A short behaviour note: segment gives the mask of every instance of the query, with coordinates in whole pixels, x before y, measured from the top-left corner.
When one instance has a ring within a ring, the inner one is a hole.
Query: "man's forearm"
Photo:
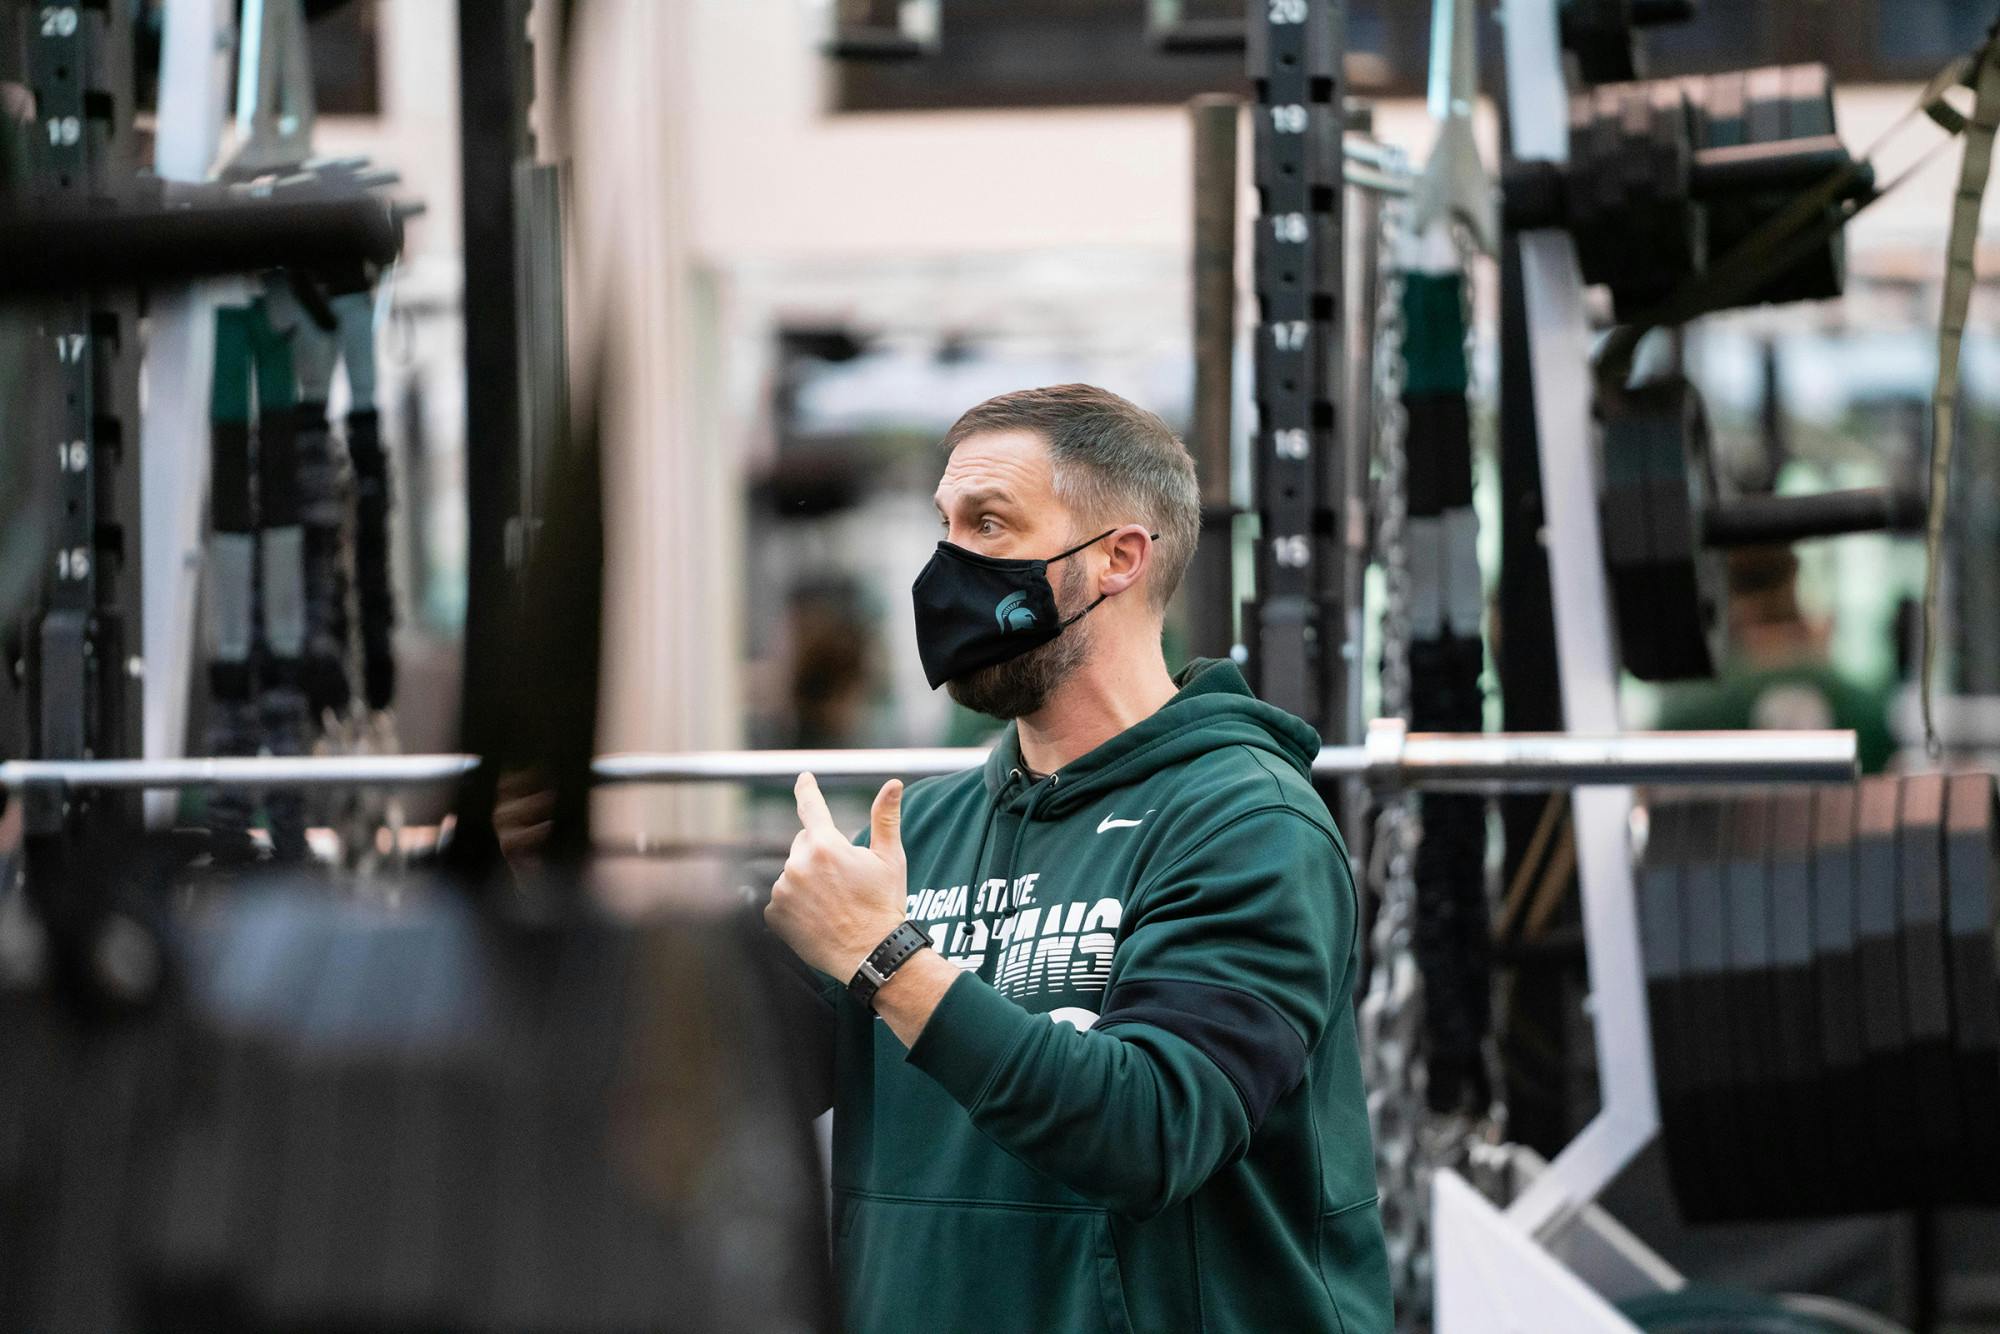
[[[960,970],[932,949],[927,948],[918,952],[899,968],[874,996],[874,1009],[906,1048],[913,1046],[947,991],[960,975]]]

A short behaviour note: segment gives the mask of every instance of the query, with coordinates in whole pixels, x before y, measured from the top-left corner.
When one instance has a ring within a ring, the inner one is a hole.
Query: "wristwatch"
[[[848,985],[849,993],[864,1007],[870,1007],[876,993],[898,969],[919,951],[930,944],[929,940],[911,924],[905,920],[862,962]]]

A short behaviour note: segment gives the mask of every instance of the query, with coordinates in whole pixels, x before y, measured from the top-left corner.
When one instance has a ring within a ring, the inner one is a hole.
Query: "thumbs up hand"
[[[905,919],[907,887],[904,851],[900,836],[902,781],[890,779],[877,794],[871,809],[870,847],[856,847],[839,831],[812,774],[799,776],[795,790],[802,829],[794,840],[784,870],[775,883],[765,913],[767,923],[806,964],[844,983],[853,976],[862,961]]]

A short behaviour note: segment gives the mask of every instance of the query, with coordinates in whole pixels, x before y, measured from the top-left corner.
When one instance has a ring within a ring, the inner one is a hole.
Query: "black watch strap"
[[[872,1006],[874,995],[896,970],[922,949],[929,945],[929,940],[907,921],[898,926],[862,963],[848,985],[849,993],[864,1007]]]

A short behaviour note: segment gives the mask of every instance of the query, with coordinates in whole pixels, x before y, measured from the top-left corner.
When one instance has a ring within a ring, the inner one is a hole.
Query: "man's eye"
[[[985,518],[980,521],[978,530],[982,536],[990,536],[997,532],[998,526],[996,522],[990,518]]]

